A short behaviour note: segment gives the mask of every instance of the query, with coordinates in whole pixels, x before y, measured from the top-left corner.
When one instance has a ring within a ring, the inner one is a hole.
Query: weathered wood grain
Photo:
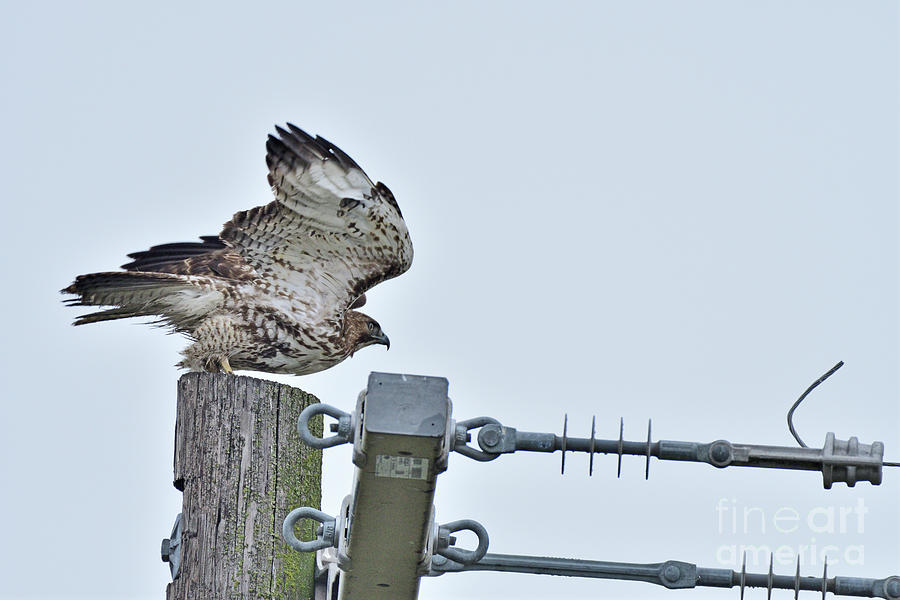
[[[244,599],[304,599],[312,598],[313,555],[294,552],[284,542],[279,531],[287,512],[299,506],[321,506],[321,452],[302,445],[296,430],[296,420],[301,410],[318,399],[298,389],[268,381],[223,374],[189,373],[179,379],[174,464],[175,486],[184,491],[181,568],[177,578],[167,587],[167,600]],[[307,520],[303,539],[313,538],[312,524]],[[312,426],[321,435],[321,417]]]

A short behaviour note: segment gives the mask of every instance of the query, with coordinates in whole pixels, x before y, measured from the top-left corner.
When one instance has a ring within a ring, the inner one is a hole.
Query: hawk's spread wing
[[[374,184],[357,164],[344,152],[321,137],[313,137],[289,123],[289,132],[277,126],[278,137],[270,135],[267,144],[268,179],[276,199],[267,205],[236,213],[219,236],[254,269],[259,278],[281,289],[298,291],[311,310],[324,318],[341,313],[366,291],[378,283],[402,274],[410,267],[413,253],[408,231],[397,204],[388,188],[383,183]]]

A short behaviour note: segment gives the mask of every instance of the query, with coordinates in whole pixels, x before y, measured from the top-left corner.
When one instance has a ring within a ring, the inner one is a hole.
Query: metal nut
[[[710,445],[709,450],[709,457],[711,464],[717,467],[724,467],[729,465],[733,459],[733,451],[730,443],[724,440],[717,440]]]
[[[499,432],[495,429],[485,429],[480,436],[479,442],[483,443],[486,446],[492,448],[496,446],[500,442],[500,437]]]
[[[900,577],[894,576],[889,578],[885,581],[884,588],[885,594],[887,598],[892,599],[896,599],[900,598]]]
[[[681,576],[681,571],[677,566],[673,565],[667,565],[663,571],[662,575],[665,580],[671,583],[677,582]]]

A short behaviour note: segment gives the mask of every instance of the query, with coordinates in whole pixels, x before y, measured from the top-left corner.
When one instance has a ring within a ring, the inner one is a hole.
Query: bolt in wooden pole
[[[296,419],[303,409],[318,399],[298,389],[268,381],[224,374],[188,373],[179,379],[175,443],[174,485],[184,492],[180,565],[176,579],[167,586],[167,600],[234,599],[312,599],[314,556],[290,550],[281,537],[281,524],[289,511],[299,506],[321,506],[321,452],[302,445],[296,430]],[[312,523],[307,521],[303,539],[313,539]],[[321,436],[321,418],[312,427]]]

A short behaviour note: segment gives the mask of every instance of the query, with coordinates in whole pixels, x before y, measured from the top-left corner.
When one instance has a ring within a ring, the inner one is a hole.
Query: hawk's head
[[[389,350],[390,344],[390,340],[384,333],[377,321],[366,315],[357,311],[348,310],[345,314],[344,331],[344,340],[350,356],[360,349],[373,344],[380,344],[385,345]]]

